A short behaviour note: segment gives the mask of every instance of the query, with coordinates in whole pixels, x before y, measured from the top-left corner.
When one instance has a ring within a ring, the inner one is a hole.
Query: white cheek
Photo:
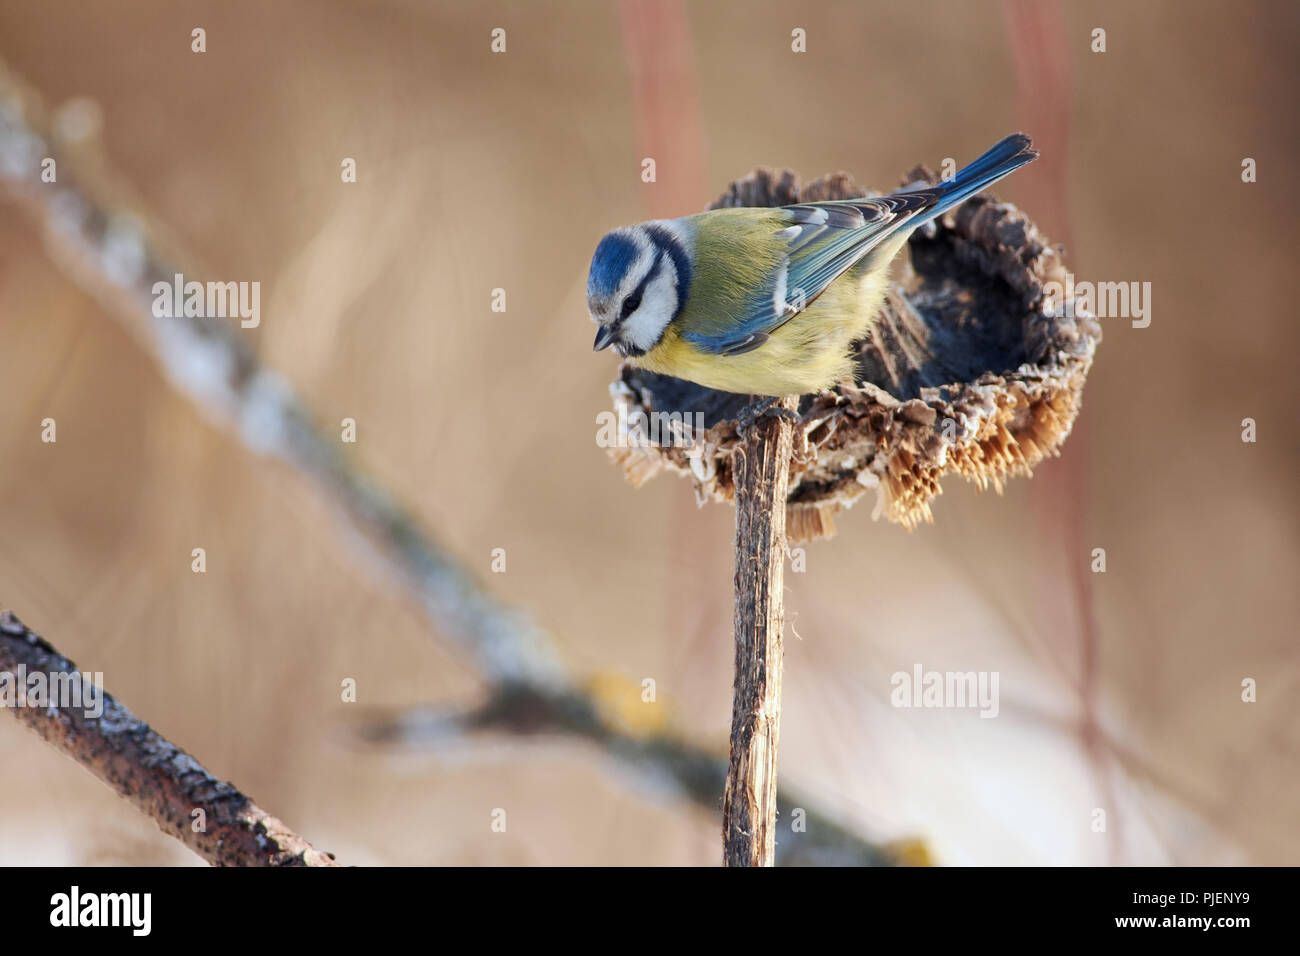
[[[676,274],[671,262],[665,262],[658,275],[648,283],[643,294],[641,306],[624,322],[621,339],[640,350],[649,350],[658,342],[677,309],[678,302]]]
[[[614,302],[620,302],[637,287],[653,267],[656,260],[656,251],[643,231],[632,228],[625,233],[637,247],[637,256],[625,275],[614,298]]]

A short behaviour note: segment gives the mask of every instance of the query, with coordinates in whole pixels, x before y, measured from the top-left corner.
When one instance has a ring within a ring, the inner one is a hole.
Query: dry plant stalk
[[[780,724],[780,700],[783,659],[783,572],[786,541],[785,510],[794,428],[790,419],[769,415],[752,426],[744,443],[735,450],[736,522],[734,588],[734,633],[736,662],[730,742],[730,759],[724,799],[723,844],[725,866],[774,866],[777,805],[777,758]],[[782,401],[781,408],[792,413],[798,405],[796,397]]]
[[[331,854],[317,850],[229,783],[217,779],[192,758],[149,727],[109,694],[101,690],[103,709],[99,717],[88,715],[82,706],[27,706],[21,702],[10,710],[52,746],[75,759],[157,823],[160,828],[215,866],[338,866]],[[0,613],[0,670],[12,674],[45,674],[48,687],[61,675],[80,674],[75,665],[6,610]],[[203,825],[196,831],[196,819]]]

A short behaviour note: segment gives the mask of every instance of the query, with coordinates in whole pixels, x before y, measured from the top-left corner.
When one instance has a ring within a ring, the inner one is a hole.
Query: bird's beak
[[[614,341],[615,335],[611,326],[605,325],[601,325],[596,335],[593,350],[598,352],[608,347]]]

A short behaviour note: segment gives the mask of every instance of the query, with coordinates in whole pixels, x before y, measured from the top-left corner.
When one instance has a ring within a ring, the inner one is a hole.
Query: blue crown
[[[587,290],[588,298],[606,299],[612,296],[638,256],[638,249],[635,243],[625,235],[611,233],[603,237],[594,253],[589,274]]]

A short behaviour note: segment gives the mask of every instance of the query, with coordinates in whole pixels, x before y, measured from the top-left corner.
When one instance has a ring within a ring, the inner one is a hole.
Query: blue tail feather
[[[937,216],[1037,158],[1038,154],[1032,147],[1030,138],[1022,133],[1015,133],[1004,138],[971,163],[961,169],[951,181],[930,187],[940,197],[935,204],[910,225],[918,225]]]

